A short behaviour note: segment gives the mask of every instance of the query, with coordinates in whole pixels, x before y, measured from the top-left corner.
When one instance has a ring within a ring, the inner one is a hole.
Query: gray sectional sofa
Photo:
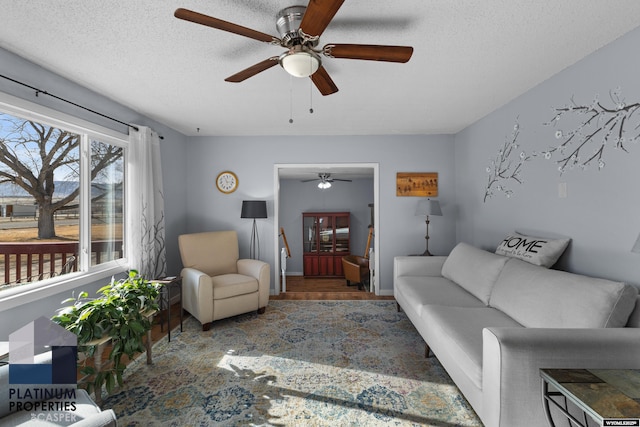
[[[9,385],[9,364],[0,366],[0,426],[14,427],[21,426],[35,426],[112,427],[117,426],[116,416],[113,410],[102,411],[89,396],[85,390],[77,388],[74,397],[67,391],[60,392],[61,387],[54,385],[47,386],[39,385]],[[51,351],[35,356],[35,363],[42,364],[51,363]],[[44,393],[44,389],[53,390],[54,397],[49,400],[38,397],[37,393]],[[27,410],[15,411],[15,407],[19,403]],[[11,402],[15,403],[12,409]],[[10,394],[10,389],[15,390]]]
[[[396,257],[394,263],[394,294],[399,306],[407,315],[430,348],[487,427],[546,427],[541,394],[540,368],[640,368],[640,297],[636,288],[627,284],[554,270],[479,249],[460,242],[448,257]]]

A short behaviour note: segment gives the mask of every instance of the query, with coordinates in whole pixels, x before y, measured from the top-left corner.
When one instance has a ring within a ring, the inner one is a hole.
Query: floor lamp
[[[416,212],[416,216],[426,216],[426,234],[425,238],[426,242],[426,249],[422,256],[429,256],[433,255],[429,251],[429,222],[430,224],[429,215],[442,216],[442,212],[438,200],[425,199],[427,200],[420,200],[417,207]]]
[[[250,245],[250,258],[255,259],[259,258],[260,254],[259,237],[257,227],[256,218],[267,218],[267,214],[266,201],[260,200],[247,201],[245,200],[242,205],[241,218],[253,218],[253,224]],[[257,246],[257,252],[255,251]]]

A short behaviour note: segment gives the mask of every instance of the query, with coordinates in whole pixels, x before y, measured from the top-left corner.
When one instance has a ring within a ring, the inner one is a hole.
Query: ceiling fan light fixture
[[[323,180],[319,183],[318,184],[318,188],[323,190],[331,187],[331,183]]]
[[[301,78],[310,76],[316,72],[320,66],[321,62],[320,58],[313,52],[301,50],[292,50],[281,55],[279,59],[280,65],[292,76]]]

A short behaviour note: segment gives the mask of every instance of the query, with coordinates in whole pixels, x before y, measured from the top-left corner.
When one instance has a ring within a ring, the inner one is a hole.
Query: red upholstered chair
[[[345,277],[348,286],[358,285],[358,289],[368,288],[370,270],[369,272],[369,261],[367,258],[355,255],[350,255],[342,258],[342,264]]]

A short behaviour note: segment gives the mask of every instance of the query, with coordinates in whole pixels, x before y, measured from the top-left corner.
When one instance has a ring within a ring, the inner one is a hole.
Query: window
[[[3,102],[8,98],[0,97],[0,300],[7,295],[50,285],[117,266],[122,269],[124,264],[125,190],[127,136],[83,122],[23,101]]]
[[[91,239],[91,266],[122,258],[124,191],[124,163],[123,148],[99,141],[91,141],[91,185],[90,189]]]

